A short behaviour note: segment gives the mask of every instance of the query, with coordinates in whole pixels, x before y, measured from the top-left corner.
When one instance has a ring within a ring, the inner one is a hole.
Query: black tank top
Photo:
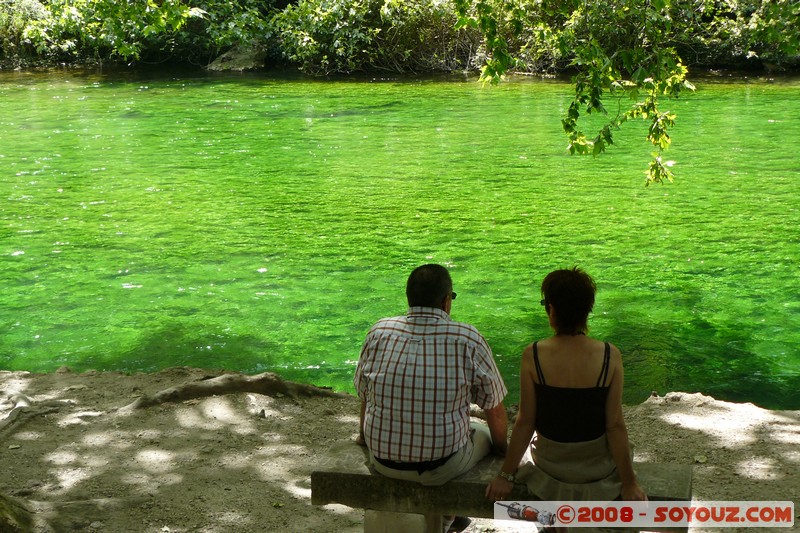
[[[536,398],[536,430],[546,438],[559,442],[578,442],[592,440],[604,434],[606,430],[605,408],[609,387],[606,383],[608,375],[610,355],[610,345],[606,341],[603,365],[595,387],[583,388],[575,388],[557,387],[546,385],[539,361],[537,343],[533,343],[533,354],[539,383],[534,383]]]

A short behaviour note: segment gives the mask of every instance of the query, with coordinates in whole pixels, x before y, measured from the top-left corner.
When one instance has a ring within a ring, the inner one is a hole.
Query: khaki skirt
[[[517,474],[517,479],[527,484],[529,492],[544,501],[612,501],[620,495],[621,483],[604,434],[595,440],[571,443],[556,442],[535,433],[528,453],[524,457]]]

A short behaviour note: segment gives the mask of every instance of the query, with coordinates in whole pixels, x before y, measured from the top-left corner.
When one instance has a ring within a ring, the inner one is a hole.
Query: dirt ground
[[[310,504],[310,475],[317,457],[337,441],[356,437],[358,400],[350,396],[293,399],[283,394],[275,397],[252,393],[236,393],[162,404],[132,411],[119,410],[141,396],[220,373],[197,369],[175,368],[156,373],[128,375],[110,372],[73,373],[65,369],[55,373],[0,372],[0,492],[27,501],[43,521],[38,531],[169,533],[188,532],[362,532],[363,511],[335,505],[315,507]],[[800,528],[800,411],[768,411],[749,404],[731,404],[698,394],[672,393],[626,408],[626,417],[637,460],[694,465],[694,500],[794,501],[796,530]],[[504,523],[475,519],[467,532],[507,532]]]

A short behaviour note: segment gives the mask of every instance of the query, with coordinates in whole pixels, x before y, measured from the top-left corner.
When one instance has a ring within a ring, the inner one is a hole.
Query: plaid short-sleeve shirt
[[[362,347],[353,383],[359,396],[366,404],[364,433],[367,445],[376,457],[395,461],[410,462],[429,461],[449,456],[465,445],[469,438],[469,405],[473,402],[486,409],[497,406],[506,395],[507,390],[494,362],[491,350],[483,337],[473,326],[453,321],[448,314],[439,309],[426,307],[411,307],[405,316],[382,319],[371,328]]]

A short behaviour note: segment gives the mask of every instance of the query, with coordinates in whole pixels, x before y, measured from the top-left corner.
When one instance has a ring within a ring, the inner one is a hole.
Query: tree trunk
[[[10,496],[0,493],[0,531],[12,533],[22,532],[26,533],[32,531],[34,522],[33,513],[29,508],[26,502]]]

